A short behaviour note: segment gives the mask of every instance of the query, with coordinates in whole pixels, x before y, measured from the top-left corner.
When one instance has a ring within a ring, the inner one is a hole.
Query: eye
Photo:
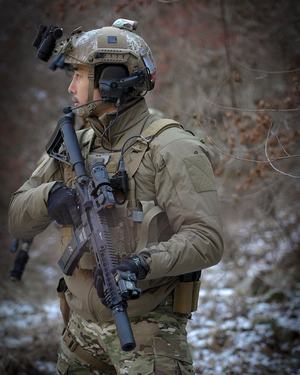
[[[78,81],[82,78],[82,74],[80,72],[76,71],[74,71],[73,75],[73,79],[77,81]]]

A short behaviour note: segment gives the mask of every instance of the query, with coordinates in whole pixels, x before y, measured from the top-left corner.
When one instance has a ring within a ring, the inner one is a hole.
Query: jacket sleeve
[[[149,261],[150,269],[147,279],[153,279],[165,276],[174,276],[199,270],[212,266],[220,261],[223,251],[222,228],[219,205],[213,172],[211,164],[201,144],[195,137],[188,135],[176,138],[162,147],[154,147],[152,157],[153,165],[155,172],[155,187],[157,204],[165,211],[174,234],[169,240],[143,250],[150,255]]]
[[[45,154],[40,160],[37,167],[31,176],[12,196],[10,203],[8,217],[8,223],[9,231],[14,238],[30,239],[41,232],[51,223],[52,219],[48,216],[47,207],[48,194],[56,181],[61,181],[62,178],[56,161]]]

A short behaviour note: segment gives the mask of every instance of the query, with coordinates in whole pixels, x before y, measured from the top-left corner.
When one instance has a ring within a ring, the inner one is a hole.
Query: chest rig
[[[154,201],[139,201],[136,196],[135,175],[142,161],[145,154],[149,149],[152,140],[163,131],[172,127],[183,127],[172,119],[159,119],[150,124],[124,153],[122,161],[121,152],[109,152],[100,147],[94,146],[94,135],[92,129],[87,130],[84,135],[81,142],[82,146],[82,153],[86,163],[86,167],[89,172],[92,165],[101,160],[103,161],[105,165],[113,186],[117,179],[118,172],[120,172],[120,159],[124,164],[127,176],[127,192],[120,193],[116,192],[117,201],[119,202],[114,209],[115,214],[113,220],[112,227],[110,228],[113,245],[119,260],[132,254],[140,250],[150,244],[157,242],[159,237],[157,229],[157,218],[164,213],[159,206],[155,205]],[[86,252],[80,260],[78,265],[80,269],[94,269],[95,263],[92,253]],[[71,167],[67,165],[63,165],[63,175],[65,183],[69,188],[73,186],[75,177]],[[67,244],[70,239],[72,232],[72,228],[66,227],[62,229],[62,243]],[[125,185],[121,178],[119,178],[118,185]],[[117,144],[116,148],[121,148],[123,144]]]

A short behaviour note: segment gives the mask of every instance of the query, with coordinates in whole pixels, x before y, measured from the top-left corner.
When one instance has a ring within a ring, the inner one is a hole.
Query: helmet
[[[155,84],[156,72],[156,66],[153,59],[151,51],[144,39],[133,32],[136,28],[137,22],[123,19],[117,19],[111,27],[105,27],[85,32],[78,28],[73,31],[70,38],[57,44],[56,53],[64,57],[64,64],[77,65],[79,64],[88,66],[89,70],[89,92],[88,101],[92,101],[93,93],[97,69],[101,72],[97,77],[100,81],[96,87],[99,86],[102,94],[102,88],[106,95],[108,102],[111,95],[112,102],[123,95],[139,95],[145,92],[152,90]],[[102,81],[104,68],[114,66],[115,70],[109,73],[103,78],[107,79],[103,85]],[[117,67],[121,67],[121,74],[118,70]]]

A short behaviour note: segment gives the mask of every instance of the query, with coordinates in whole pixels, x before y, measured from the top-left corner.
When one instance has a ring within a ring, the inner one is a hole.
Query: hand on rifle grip
[[[76,195],[75,190],[69,188],[62,183],[58,181],[51,190],[49,194],[47,205],[48,207],[48,213],[51,218],[55,220],[58,224],[65,225],[78,225],[80,222],[80,214],[78,206],[76,199]]]
[[[146,256],[142,255],[135,255],[131,257],[123,259],[120,264],[116,266],[113,272],[120,271],[125,272],[129,271],[131,273],[135,274],[137,280],[141,280],[144,279],[149,271],[149,266],[147,262],[146,261]]]
[[[102,303],[106,306],[107,306],[107,304],[105,300],[105,295],[104,291],[103,278],[102,270],[98,267],[96,267],[93,272],[94,285],[96,289],[98,297],[99,297]]]

